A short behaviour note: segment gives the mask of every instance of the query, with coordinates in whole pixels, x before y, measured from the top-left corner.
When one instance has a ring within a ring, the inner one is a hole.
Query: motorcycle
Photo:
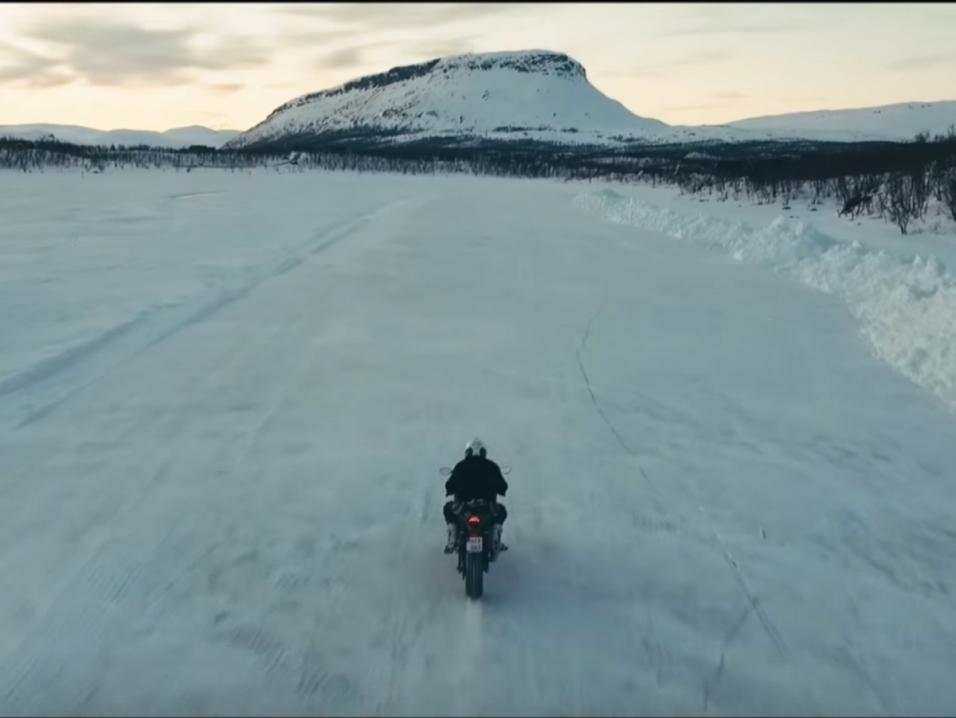
[[[494,531],[494,515],[493,502],[483,499],[472,499],[463,502],[461,510],[458,515],[458,539],[455,553],[458,558],[457,569],[464,579],[466,595],[472,600],[482,597],[484,575],[499,554],[497,538]],[[451,469],[443,466],[440,473],[445,477],[451,474]],[[504,467],[501,473],[510,474],[510,467]]]

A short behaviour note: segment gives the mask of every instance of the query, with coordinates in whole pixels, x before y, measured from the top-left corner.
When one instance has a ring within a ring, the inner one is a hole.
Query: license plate
[[[477,553],[483,551],[483,539],[480,535],[475,537],[469,537],[467,541],[466,547],[466,551],[470,553]]]

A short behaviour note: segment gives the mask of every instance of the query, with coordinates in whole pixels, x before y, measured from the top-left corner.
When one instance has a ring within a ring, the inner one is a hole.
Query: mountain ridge
[[[194,125],[172,128],[161,132],[150,130],[120,129],[102,130],[76,125],[45,123],[32,123],[21,125],[0,125],[0,138],[6,137],[16,139],[37,140],[50,139],[82,145],[146,145],[171,149],[184,148],[194,145],[204,145],[219,149],[230,139],[241,133],[237,130],[215,130],[199,125]]]
[[[956,99],[930,102],[906,102],[859,108],[815,110],[755,117],[729,122],[727,126],[751,131],[781,134],[799,133],[799,139],[851,141],[870,140],[912,140],[917,133],[925,132],[932,136],[946,134],[950,126],[956,125]]]
[[[50,139],[85,145],[146,145],[165,148],[182,148],[197,144],[226,149],[312,150],[330,147],[431,143],[468,145],[523,142],[611,147],[629,144],[685,144],[707,142],[790,141],[858,142],[863,141],[911,141],[919,133],[937,136],[956,126],[956,100],[893,103],[889,105],[831,110],[815,110],[751,117],[716,125],[670,125],[658,119],[638,115],[591,84],[584,65],[565,53],[539,49],[453,55],[396,67],[292,98],[273,109],[265,118],[245,131],[212,129],[197,125],[169,129],[163,132],[124,129],[100,130],[73,125],[42,124],[0,125],[0,137],[37,140]]]
[[[260,147],[296,137],[305,142],[327,138],[359,128],[388,142],[406,141],[428,137],[562,140],[566,142],[610,142],[613,136],[622,133],[647,139],[656,137],[667,129],[666,123],[634,114],[621,103],[606,96],[588,82],[584,66],[567,55],[542,49],[448,56],[365,76],[332,88],[302,95],[275,108],[265,119],[226,144],[228,148]]]

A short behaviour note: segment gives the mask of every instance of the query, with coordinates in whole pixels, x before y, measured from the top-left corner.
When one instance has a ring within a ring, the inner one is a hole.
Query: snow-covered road
[[[0,576],[0,714],[68,714],[951,714],[956,706],[956,527],[956,416],[939,398],[876,359],[846,305],[785,276],[655,232],[603,221],[574,201],[588,185],[469,177],[129,172],[0,176]],[[512,466],[505,537],[512,549],[490,570],[481,602],[469,602],[444,546],[442,465],[452,464],[475,433],[487,441],[491,457]]]

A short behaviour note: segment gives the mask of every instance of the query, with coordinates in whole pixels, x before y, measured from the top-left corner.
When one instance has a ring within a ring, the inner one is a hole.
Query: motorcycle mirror
[[[444,466],[440,468],[440,475],[444,477],[444,476],[448,476],[452,473],[452,469],[450,467]]]
[[[502,474],[506,475],[510,474],[511,470],[511,467],[506,465],[507,466],[502,467]]]

